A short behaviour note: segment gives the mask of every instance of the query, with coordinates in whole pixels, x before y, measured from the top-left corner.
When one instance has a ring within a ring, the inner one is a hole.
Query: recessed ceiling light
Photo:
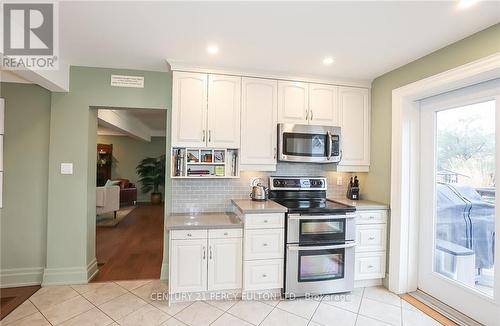
[[[323,60],[323,64],[326,65],[331,65],[334,61],[335,60],[331,57],[325,57]]]
[[[207,48],[207,52],[210,54],[217,54],[219,51],[219,49],[217,45],[209,45]]]
[[[477,3],[479,1],[477,0],[459,0],[458,7],[460,9],[466,9],[471,7]]]

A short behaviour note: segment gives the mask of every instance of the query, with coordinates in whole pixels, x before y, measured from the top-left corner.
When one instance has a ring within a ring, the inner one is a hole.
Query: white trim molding
[[[20,268],[4,269],[0,270],[0,288],[5,288],[26,286],[39,285],[42,283],[43,272],[44,268],[42,267],[31,267],[27,268]]]
[[[390,291],[400,294],[417,290],[418,251],[419,191],[419,106],[417,101],[425,98],[494,79],[500,77],[500,52],[481,59],[415,82],[393,90],[392,95],[391,187],[391,213],[388,285]]]
[[[271,72],[259,70],[246,70],[242,69],[212,66],[202,66],[179,61],[171,59],[166,59],[168,65],[171,71],[198,72],[198,73],[217,74],[239,76],[248,77],[270,79],[316,83],[323,84],[330,84],[340,86],[345,86],[371,89],[372,80],[366,80],[334,78],[310,76],[299,76],[290,74]]]
[[[97,263],[95,257],[87,266],[79,267],[55,268],[47,268],[43,271],[43,275],[42,286],[64,285],[71,284],[86,284],[94,277],[98,270]]]

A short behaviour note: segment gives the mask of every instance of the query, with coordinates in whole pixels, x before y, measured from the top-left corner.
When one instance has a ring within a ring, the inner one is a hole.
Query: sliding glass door
[[[500,325],[498,252],[499,208],[497,195],[498,187],[495,174],[499,168],[500,84],[500,79],[437,96],[421,101],[420,146],[421,159],[420,170],[421,189],[420,193],[419,270],[418,285],[419,289],[481,323],[488,325]]]

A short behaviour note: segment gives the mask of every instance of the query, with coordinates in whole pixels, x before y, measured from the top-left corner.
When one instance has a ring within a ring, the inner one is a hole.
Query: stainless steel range
[[[285,297],[298,297],[311,295],[346,292],[351,291],[354,286],[355,220],[355,211],[354,207],[333,202],[326,199],[327,181],[324,177],[278,177],[270,177],[270,198],[280,204],[287,207],[286,224],[285,282],[284,287]]]

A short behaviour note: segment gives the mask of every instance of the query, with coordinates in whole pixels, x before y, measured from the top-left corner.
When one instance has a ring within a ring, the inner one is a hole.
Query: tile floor
[[[249,326],[253,325],[268,326],[381,326],[385,325],[422,326],[440,324],[393,294],[381,287],[360,288],[347,295],[331,295],[310,299],[255,301],[202,301],[172,304],[169,308],[166,301],[154,301],[152,293],[164,292],[167,288],[166,284],[156,280],[148,281],[130,281],[99,283],[94,283],[83,285],[47,287],[41,289],[0,322],[1,325],[17,326],[24,325],[34,326],[43,325],[95,325],[124,325],[147,326],[151,325],[178,326],[190,325],[195,326],[209,325],[218,326]]]

